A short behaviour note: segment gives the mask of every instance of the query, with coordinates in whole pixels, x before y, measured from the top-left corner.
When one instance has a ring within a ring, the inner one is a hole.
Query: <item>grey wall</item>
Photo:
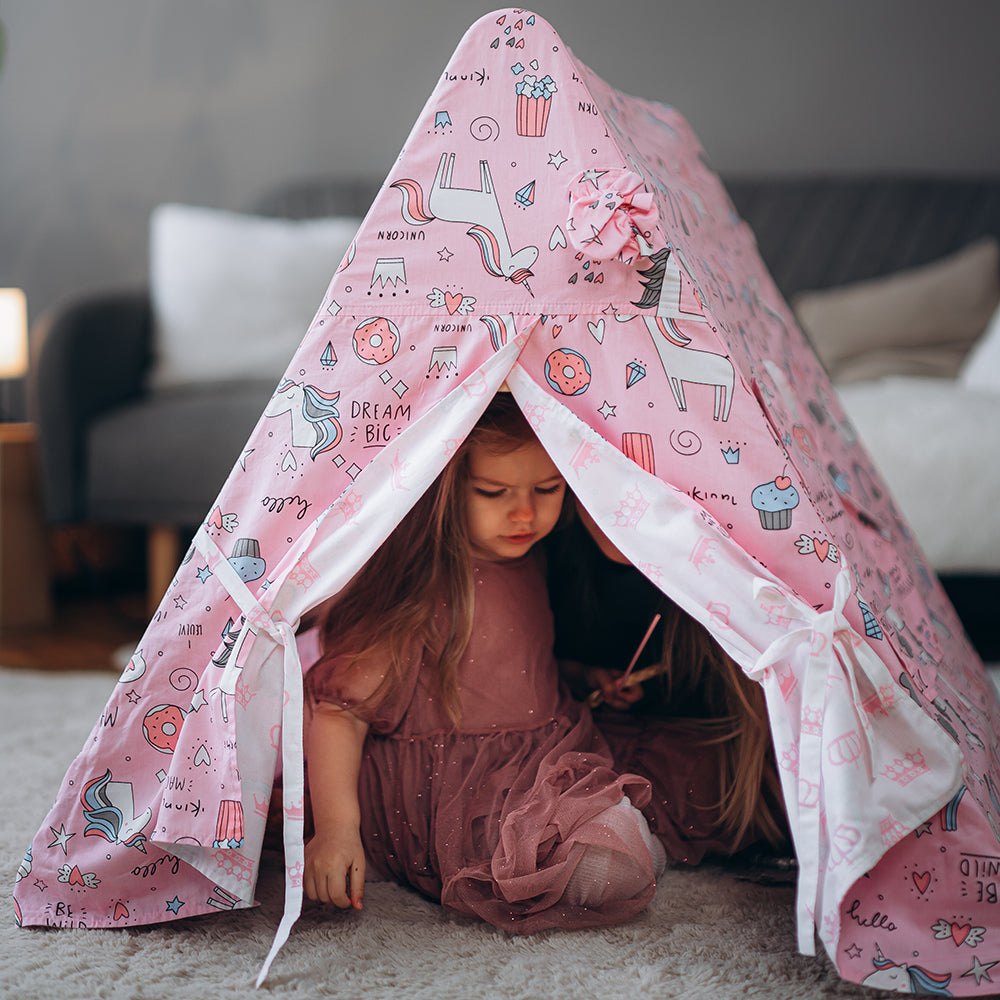
[[[385,175],[462,33],[475,18],[500,4],[451,0],[0,0],[0,15],[8,30],[8,54],[0,79],[0,283],[25,287],[32,316],[56,300],[84,290],[131,285],[145,280],[148,213],[158,203],[168,200],[244,209],[266,188],[288,178],[363,172]],[[1000,4],[967,0],[657,0],[541,0],[534,9],[550,20],[576,55],[619,89],[675,104],[692,122],[718,170],[739,173],[896,171],[1000,174],[1000,133],[993,108],[1000,93]]]

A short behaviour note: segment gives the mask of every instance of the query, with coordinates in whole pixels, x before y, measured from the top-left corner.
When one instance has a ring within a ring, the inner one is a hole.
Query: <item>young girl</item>
[[[305,677],[313,712],[305,749],[315,835],[306,848],[305,892],[311,899],[361,909],[366,868],[415,888],[455,911],[522,933],[552,927],[580,927],[624,921],[646,906],[664,863],[663,851],[638,809],[649,802],[650,785],[638,776],[619,773],[588,711],[577,704],[561,684],[552,650],[553,630],[543,573],[532,547],[555,527],[563,507],[566,485],[508,394],[500,394],[442,474],[336,601],[323,624],[323,656]]]

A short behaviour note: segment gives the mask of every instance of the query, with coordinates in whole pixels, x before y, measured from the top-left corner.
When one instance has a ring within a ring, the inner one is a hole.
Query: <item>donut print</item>
[[[586,358],[574,350],[567,348],[562,348],[551,352],[546,359],[544,367],[545,377],[549,385],[563,395],[573,396],[581,394],[589,387],[591,380],[591,368]]]
[[[353,344],[356,356],[366,364],[375,365],[385,364],[395,356],[399,348],[400,340],[398,329],[392,321],[383,317],[368,318],[356,328],[353,337]]]
[[[175,751],[176,745],[184,719],[184,714],[180,708],[174,705],[161,705],[150,710],[143,719],[142,727],[144,736],[149,744],[155,749],[163,753],[171,754]]]

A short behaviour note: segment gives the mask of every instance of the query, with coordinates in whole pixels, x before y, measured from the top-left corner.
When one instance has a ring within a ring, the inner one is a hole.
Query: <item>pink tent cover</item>
[[[122,927],[252,905],[271,784],[279,754],[285,770],[287,907],[278,945],[294,921],[302,895],[301,673],[294,635],[302,613],[339,590],[428,486],[496,391],[506,382],[579,499],[634,564],[707,628],[764,690],[799,863],[799,944],[808,953],[817,934],[844,977],[877,985],[901,980],[956,994],[987,990],[1000,953],[996,698],[952,608],[860,442],[687,122],[672,108],[619,94],[580,64],[546,22],[525,10],[486,15],[469,30],[444,72],[298,349],[25,857],[14,892],[15,916],[24,925]]]

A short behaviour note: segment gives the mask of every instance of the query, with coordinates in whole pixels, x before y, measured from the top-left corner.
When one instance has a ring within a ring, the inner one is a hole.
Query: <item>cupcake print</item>
[[[758,511],[762,527],[768,530],[776,530],[787,529],[791,527],[793,509],[799,504],[799,494],[788,476],[780,475],[774,480],[757,486],[753,491],[751,497],[753,507]]]

